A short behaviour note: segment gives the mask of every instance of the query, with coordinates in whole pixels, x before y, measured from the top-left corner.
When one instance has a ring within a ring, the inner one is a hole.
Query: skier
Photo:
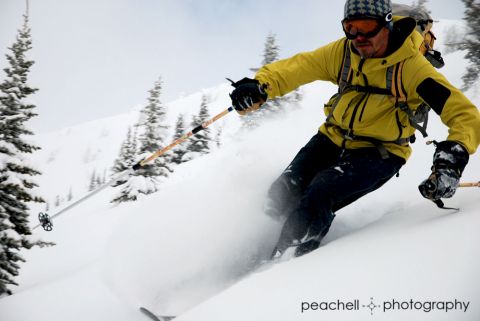
[[[327,233],[338,210],[380,187],[398,173],[410,155],[416,129],[425,135],[425,112],[432,108],[450,130],[446,140],[436,144],[431,175],[419,185],[419,190],[425,198],[435,201],[453,196],[470,155],[475,152],[480,142],[480,114],[477,108],[456,88],[449,83],[442,74],[436,71],[420,50],[422,46],[428,45],[421,33],[416,31],[417,23],[412,17],[392,16],[391,0],[346,0],[342,24],[345,37],[311,52],[306,52],[263,66],[256,74],[254,79],[245,78],[232,84],[235,88],[231,94],[233,107],[242,115],[259,108],[265,101],[288,93],[300,86],[318,80],[330,81],[338,85],[340,89],[325,106],[326,120],[312,138],[298,153],[268,191],[269,205],[266,210],[269,215],[285,221],[281,235],[272,257],[280,257],[291,247],[296,257],[318,248],[322,239]]]

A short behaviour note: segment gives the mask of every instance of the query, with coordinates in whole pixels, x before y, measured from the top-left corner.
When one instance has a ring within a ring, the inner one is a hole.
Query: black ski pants
[[[318,248],[321,240],[327,233],[335,216],[335,212],[356,200],[380,187],[397,173],[405,162],[403,158],[390,154],[387,159],[383,159],[377,147],[350,150],[340,148],[332,142],[324,134],[318,133],[301,149],[290,164],[272,185],[268,192],[269,200],[266,211],[270,216],[286,219],[275,253],[279,250],[282,254],[288,247],[296,246],[296,257]]]

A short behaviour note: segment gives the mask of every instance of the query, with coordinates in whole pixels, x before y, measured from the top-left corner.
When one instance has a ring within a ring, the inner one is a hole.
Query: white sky
[[[222,83],[226,77],[237,79],[251,75],[249,68],[259,66],[265,38],[270,31],[276,33],[281,57],[287,57],[301,51],[312,50],[343,35],[339,22],[343,14],[344,1],[304,0],[288,1],[270,0],[30,0],[30,17],[34,44],[31,56],[36,62],[31,73],[30,84],[40,89],[33,99],[40,115],[29,124],[35,132],[47,132],[102,117],[123,113],[146,100],[148,93],[157,77],[162,76],[165,83],[162,101],[167,102],[180,96]],[[5,52],[15,39],[16,31],[21,25],[25,6],[25,0],[0,0],[0,69],[6,66]],[[461,19],[464,7],[460,0],[430,0],[428,4],[435,18]],[[412,3],[407,0],[400,0],[399,3]],[[2,71],[0,80],[5,76]]]

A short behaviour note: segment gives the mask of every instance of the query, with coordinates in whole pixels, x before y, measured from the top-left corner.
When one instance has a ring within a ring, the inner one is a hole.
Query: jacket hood
[[[392,30],[390,34],[389,45],[387,51],[387,56],[379,58],[369,58],[365,60],[364,66],[372,71],[379,69],[383,69],[396,64],[412,56],[419,54],[419,49],[424,38],[419,33],[415,31],[416,25],[415,19],[408,17],[403,17],[395,16]],[[352,65],[355,69],[359,64],[361,57],[350,42],[350,48],[353,54],[352,57]]]

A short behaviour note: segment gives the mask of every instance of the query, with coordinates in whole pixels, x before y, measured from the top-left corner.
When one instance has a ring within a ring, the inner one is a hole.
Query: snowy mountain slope
[[[179,167],[159,192],[136,202],[114,206],[108,204],[115,190],[108,189],[56,219],[53,232],[35,231],[36,236],[56,242],[57,246],[46,249],[34,249],[23,254],[28,261],[22,268],[15,295],[0,299],[0,317],[1,321],[32,320],[147,320],[138,311],[138,305],[146,305],[160,313],[170,314],[185,313],[179,320],[348,320],[478,320],[480,299],[478,271],[480,263],[477,246],[480,236],[476,231],[480,218],[478,189],[461,189],[446,205],[462,207],[461,212],[455,214],[440,210],[419,196],[417,184],[428,175],[433,148],[425,146],[423,139],[419,138],[412,159],[402,170],[399,178],[394,178],[383,188],[340,211],[321,249],[301,258],[246,276],[247,272],[270,252],[280,228],[279,224],[262,214],[262,208],[267,187],[287,165],[296,152],[316,131],[323,118],[322,104],[336,89],[328,84],[316,83],[305,87],[304,106],[272,120],[254,131],[238,133],[239,117],[232,113],[220,123],[225,129],[223,147],[211,154]],[[49,186],[41,192],[54,196],[69,188],[65,181],[84,189],[91,170],[111,165],[128,126],[136,121],[137,113],[123,115],[80,126],[43,138],[43,154],[36,160],[44,172],[42,186]],[[376,305],[390,299],[427,301],[456,299],[471,302],[467,313],[406,311],[382,312],[361,307],[359,311],[301,311],[301,302],[348,300],[359,299],[362,306],[370,303],[371,297]],[[177,112],[197,113],[201,97],[199,93],[169,104],[172,124]],[[465,63],[458,52],[446,57],[447,67],[443,72],[457,85]],[[207,90],[212,99],[211,114],[222,111],[228,104],[228,85]],[[472,157],[464,175],[464,181],[479,180],[480,158],[478,154]],[[433,113],[429,129],[431,138],[442,140],[447,132]],[[89,145],[95,161],[82,163]],[[50,152],[56,150],[55,159],[43,166]],[[471,96],[478,105],[480,101],[471,92]],[[110,134],[102,136],[103,127]]]
[[[433,209],[426,204],[404,205],[387,213],[380,219],[359,230],[350,231],[347,235],[334,235],[319,250],[307,256],[276,266],[269,270],[256,274],[182,316],[177,320],[230,320],[396,320],[478,320],[480,316],[478,281],[479,260],[477,254],[478,234],[476,230],[480,221],[476,203],[470,200],[476,197],[472,191],[459,197],[465,204],[460,214],[443,213]],[[462,299],[471,303],[468,311],[433,312],[414,311],[382,311],[383,303],[395,300],[402,302],[412,300],[421,302]],[[369,309],[362,308],[358,311],[322,311],[310,309],[302,312],[302,302],[305,310],[311,302],[335,302],[339,300],[346,302],[358,299],[362,305],[368,305],[371,299],[382,307],[376,309],[372,318]],[[349,219],[339,217],[346,225]]]

